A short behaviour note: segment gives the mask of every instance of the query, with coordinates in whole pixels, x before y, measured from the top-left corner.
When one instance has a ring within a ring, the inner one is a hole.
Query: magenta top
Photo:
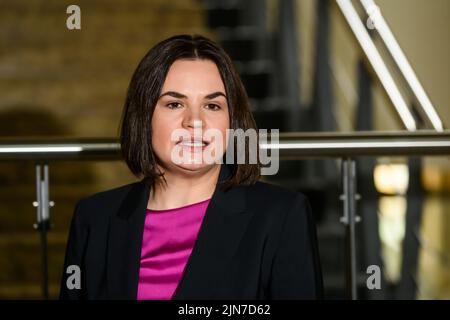
[[[145,224],[144,229],[141,252],[140,267],[137,300],[167,300],[171,299],[184,273],[186,265],[195,243],[210,199],[178,208],[163,210],[146,210]]]

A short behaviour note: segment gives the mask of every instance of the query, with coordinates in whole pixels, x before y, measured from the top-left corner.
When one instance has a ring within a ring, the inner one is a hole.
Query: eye
[[[166,105],[166,107],[168,107],[170,109],[176,109],[182,106],[181,105],[181,104],[177,102],[173,102]]]
[[[207,109],[215,111],[219,110],[222,108],[219,105],[215,104],[209,104],[205,107],[207,107]]]

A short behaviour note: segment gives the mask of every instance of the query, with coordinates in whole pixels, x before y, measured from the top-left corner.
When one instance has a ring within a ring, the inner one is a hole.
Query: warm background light
[[[405,234],[405,217],[407,206],[407,202],[404,196],[382,196],[379,201],[379,232],[381,244],[381,254],[383,259],[384,269],[384,273],[386,280],[392,283],[395,283],[399,281],[401,276],[402,254],[402,245]]]
[[[405,164],[379,164],[375,167],[374,174],[374,179],[376,188],[380,193],[394,195],[405,194],[407,190],[409,181],[409,175],[408,166]]]

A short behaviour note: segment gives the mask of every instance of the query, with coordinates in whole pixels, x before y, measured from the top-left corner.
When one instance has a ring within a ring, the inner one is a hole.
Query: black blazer
[[[226,192],[217,186],[208,207],[195,244],[180,282],[174,294],[173,300],[186,299],[313,299],[322,297],[322,278],[318,254],[316,235],[310,206],[306,197],[300,193],[262,182],[249,186],[237,186]],[[61,284],[60,299],[137,299],[141,245],[150,187],[142,180],[137,182],[99,193],[80,200],[76,206],[70,229]],[[68,265],[78,265],[81,271],[81,289],[68,289],[65,282],[72,273],[66,273]],[[227,165],[221,165],[218,185],[231,173]]]

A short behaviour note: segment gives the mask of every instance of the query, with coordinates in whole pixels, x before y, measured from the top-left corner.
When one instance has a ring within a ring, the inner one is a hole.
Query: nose
[[[200,108],[194,107],[187,107],[184,116],[183,123],[183,127],[189,130],[190,129],[203,129],[205,125],[205,122],[202,115]]]

